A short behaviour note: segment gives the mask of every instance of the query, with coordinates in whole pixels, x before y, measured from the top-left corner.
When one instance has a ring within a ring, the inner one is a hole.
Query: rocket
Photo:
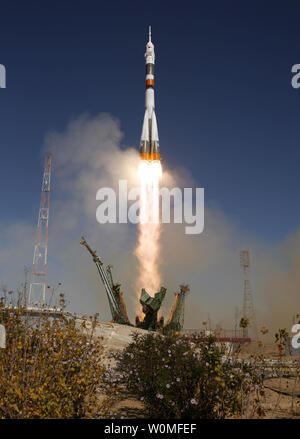
[[[154,160],[160,161],[160,151],[157,124],[155,112],[154,91],[154,69],[155,59],[154,46],[151,40],[151,26],[149,26],[149,40],[146,46],[145,58],[146,68],[146,79],[145,102],[145,111],[140,146],[140,156],[141,160],[146,160],[150,162]]]

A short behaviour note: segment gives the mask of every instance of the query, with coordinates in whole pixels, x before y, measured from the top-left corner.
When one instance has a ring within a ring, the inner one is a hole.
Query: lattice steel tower
[[[243,337],[249,337],[250,332],[256,341],[258,337],[257,329],[256,318],[254,310],[253,299],[250,281],[250,253],[249,249],[240,251],[240,265],[243,269],[243,313],[242,318],[249,320],[249,326],[243,329]]]
[[[45,159],[40,206],[37,225],[33,260],[30,283],[28,302],[29,305],[33,305],[44,306],[46,303],[46,282],[47,260],[48,227],[49,213],[50,192],[51,162],[52,157],[49,153]]]

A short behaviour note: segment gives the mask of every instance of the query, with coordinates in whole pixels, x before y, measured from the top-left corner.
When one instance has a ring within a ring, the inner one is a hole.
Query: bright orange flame
[[[141,288],[145,288],[150,295],[154,295],[160,288],[161,280],[159,269],[160,237],[161,229],[159,221],[159,185],[162,174],[162,170],[160,161],[141,161],[138,171],[141,186],[140,201],[140,217],[138,243],[135,253],[139,262],[139,276],[137,281],[138,295],[140,294]]]

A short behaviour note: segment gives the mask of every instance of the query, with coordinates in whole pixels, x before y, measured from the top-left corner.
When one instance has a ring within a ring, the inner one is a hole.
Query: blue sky
[[[300,62],[299,41],[299,22],[300,4],[295,1],[187,1],[183,2],[169,1],[145,3],[138,1],[20,1],[0,2],[0,63],[7,67],[7,89],[0,89],[0,124],[1,166],[0,181],[1,221],[10,222],[22,220],[35,223],[40,194],[42,163],[41,151],[45,135],[52,130],[63,130],[70,120],[87,111],[93,115],[103,112],[109,113],[120,120],[124,146],[139,146],[144,107],[144,54],[148,24],[151,24],[156,53],[156,106],[163,162],[171,166],[182,165],[191,172],[198,186],[205,188],[206,202],[219,207],[251,233],[269,242],[277,241],[298,228],[300,209],[298,201],[299,179],[300,91],[291,87],[291,66]],[[52,197],[56,197],[54,180]]]

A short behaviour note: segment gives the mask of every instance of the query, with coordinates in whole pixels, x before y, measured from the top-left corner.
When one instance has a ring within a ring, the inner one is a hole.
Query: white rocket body
[[[149,40],[146,46],[145,60],[146,64],[146,81],[145,104],[145,112],[142,131],[140,149],[140,153],[141,159],[151,161],[156,160],[160,160],[160,152],[158,132],[155,111],[154,86],[154,69],[155,59],[154,46],[151,40],[151,28],[149,28]]]

